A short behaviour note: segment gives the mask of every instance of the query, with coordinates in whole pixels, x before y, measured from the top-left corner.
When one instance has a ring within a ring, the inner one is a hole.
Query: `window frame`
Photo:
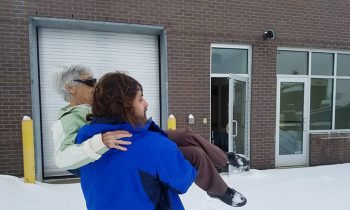
[[[282,73],[284,74],[277,74],[280,75],[284,75],[291,76],[300,77],[308,75],[310,71],[310,63],[309,65],[310,59],[309,61],[310,55],[309,57],[310,53],[308,51],[296,50],[277,50],[276,61],[276,72],[277,70],[278,61],[277,59],[278,55],[278,51],[287,51],[299,53],[305,53],[307,54],[307,58],[306,62],[307,66],[306,70],[306,74],[288,74]]]
[[[336,50],[317,49],[305,48],[278,47],[276,51],[289,51],[308,52],[308,73],[305,75],[294,75],[282,74],[278,74],[277,69],[277,64],[276,67],[276,74],[277,78],[288,77],[288,78],[299,77],[307,78],[310,81],[308,82],[309,88],[309,94],[311,94],[311,79],[332,79],[333,83],[332,108],[332,124],[331,129],[319,130],[310,130],[310,120],[308,124],[308,129],[310,133],[322,133],[333,132],[335,131],[339,133],[344,132],[349,132],[350,128],[346,129],[335,129],[335,115],[336,95],[337,79],[343,79],[350,80],[350,76],[337,76],[337,64],[338,54],[343,54],[350,55],[350,51]],[[333,75],[312,75],[312,53],[330,53],[334,55],[333,66]],[[309,97],[308,115],[310,119],[310,106],[311,102]],[[277,63],[277,56],[276,58],[276,65]]]
[[[251,75],[251,47],[247,45],[229,44],[212,43],[210,46],[210,74],[213,75],[218,75],[229,74],[231,73],[213,73],[212,70],[212,54],[213,48],[222,49],[227,49],[242,50],[246,50],[247,52],[247,73],[241,73],[239,74],[233,73],[230,74],[240,75]]]

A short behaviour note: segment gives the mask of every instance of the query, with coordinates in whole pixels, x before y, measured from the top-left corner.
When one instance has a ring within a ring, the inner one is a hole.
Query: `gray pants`
[[[205,191],[209,192],[216,195],[223,195],[228,187],[227,185],[219,174],[215,166],[221,168],[225,167],[228,161],[227,154],[219,148],[201,136],[195,133],[190,129],[188,128],[184,131],[166,131],[170,139],[174,141],[182,152],[184,156],[191,164],[197,168],[197,177],[195,182],[199,187]]]

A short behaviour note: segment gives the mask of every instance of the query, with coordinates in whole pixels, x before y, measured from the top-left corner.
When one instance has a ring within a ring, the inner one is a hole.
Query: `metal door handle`
[[[237,136],[237,129],[238,125],[237,127],[238,123],[236,120],[232,120],[232,124],[233,122],[235,126],[233,127],[235,127],[235,131],[232,136],[235,137]]]

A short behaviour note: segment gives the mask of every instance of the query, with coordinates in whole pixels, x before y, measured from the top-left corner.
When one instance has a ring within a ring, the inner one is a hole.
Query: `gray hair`
[[[54,87],[59,94],[62,95],[65,101],[69,102],[71,98],[70,94],[66,88],[67,85],[80,85],[82,84],[73,80],[81,79],[80,78],[80,76],[85,75],[92,75],[92,71],[87,67],[83,65],[77,64],[73,64],[71,65],[63,65],[63,67],[53,72],[52,77],[52,79]]]

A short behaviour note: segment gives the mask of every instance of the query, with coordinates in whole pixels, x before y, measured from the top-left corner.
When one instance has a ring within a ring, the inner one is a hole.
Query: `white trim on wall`
[[[72,29],[73,30],[77,29],[104,32],[109,32],[145,35],[152,35],[158,37],[159,51],[160,86],[161,114],[160,120],[163,128],[166,124],[168,113],[168,80],[167,76],[168,72],[167,55],[167,42],[166,31],[163,26],[158,26],[135,24],[114,23],[110,22],[85,20],[73,19],[50,18],[44,17],[29,17],[29,32],[30,66],[31,79],[32,83],[31,87],[32,95],[32,118],[34,121],[34,140],[36,154],[35,158],[36,168],[36,179],[40,181],[44,180],[43,171],[43,155],[41,128],[42,127],[40,105],[39,65],[38,60],[38,36],[37,32],[38,28]]]
[[[212,48],[223,48],[240,49],[244,49],[248,50],[248,61],[247,66],[248,74],[235,74],[239,76],[248,78],[247,90],[247,94],[246,98],[247,102],[246,112],[247,124],[246,122],[247,127],[246,138],[246,154],[249,158],[250,156],[250,128],[251,120],[250,122],[251,116],[251,83],[252,61],[252,46],[250,45],[241,44],[221,43],[211,43],[210,48],[210,66],[209,70],[211,78],[217,77],[225,77],[229,78],[230,74],[211,73],[212,61],[211,57],[212,53]],[[211,116],[211,93],[210,95],[210,118]],[[211,79],[210,80],[210,90],[211,88]],[[210,133],[211,131],[211,124],[210,127]],[[211,138],[211,133],[210,136]]]

